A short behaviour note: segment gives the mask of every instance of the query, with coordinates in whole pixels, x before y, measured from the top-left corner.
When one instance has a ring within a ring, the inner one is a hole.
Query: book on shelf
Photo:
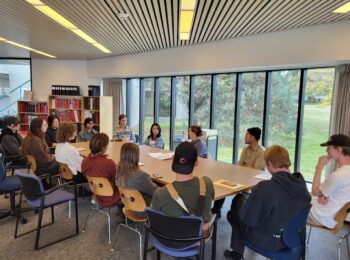
[[[61,122],[72,123],[81,123],[81,111],[79,110],[67,110],[63,111],[55,111],[54,114],[58,117],[59,117]]]
[[[84,109],[89,110],[99,110],[99,97],[85,97],[84,100]]]
[[[52,85],[51,90],[52,88],[52,95],[68,95],[75,96],[80,95],[80,91],[79,86],[60,85]]]
[[[84,113],[84,118],[92,118],[93,122],[96,124],[100,124],[100,116],[98,111],[87,111],[87,109]]]
[[[19,109],[19,113],[23,112],[28,113],[46,113],[48,112],[47,103],[39,103],[35,104],[26,102],[19,102],[18,107]]]
[[[68,99],[56,98],[51,100],[51,108],[54,109],[80,109],[81,107],[81,100],[79,99]]]
[[[26,125],[30,124],[31,120],[35,118],[41,118],[45,120],[47,120],[48,115],[31,115],[25,114],[20,117],[20,124],[26,124]]]

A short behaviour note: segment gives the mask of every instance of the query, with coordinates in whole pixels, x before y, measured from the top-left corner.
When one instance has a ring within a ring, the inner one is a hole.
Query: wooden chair
[[[350,254],[348,236],[349,238],[349,225],[347,229],[347,230],[344,234],[340,234],[343,228],[345,220],[347,216],[350,211],[350,202],[349,202],[343,206],[338,212],[335,217],[335,221],[337,222],[336,226],[332,229],[322,226],[316,225],[309,223],[307,224],[311,227],[310,228],[307,240],[307,246],[309,245],[309,241],[311,233],[313,227],[318,228],[329,231],[335,235],[337,236],[338,240],[337,244],[338,254],[338,259],[340,260],[340,247],[344,239],[346,240],[347,246],[348,256],[350,260]]]
[[[114,192],[113,188],[111,184],[107,178],[101,177],[94,177],[86,176],[88,181],[89,186],[94,195],[93,194],[93,198],[95,202],[96,207],[91,209],[97,210],[107,216],[108,226],[108,243],[111,244],[111,236],[110,211],[111,207],[109,207],[107,212],[103,211],[102,209],[103,209],[102,205],[98,205],[98,201],[95,196],[113,196]],[[85,232],[85,228],[91,211],[89,211],[89,213],[83,228],[82,232]],[[117,206],[118,203],[112,206],[112,207]]]
[[[143,223],[147,221],[147,216],[145,212],[145,208],[147,207],[146,203],[143,197],[139,191],[135,190],[118,187],[120,194],[122,202],[124,205],[123,212],[125,216],[125,224],[121,223],[118,227],[117,232],[118,235],[119,228],[122,226],[135,232],[139,235],[139,241],[140,259],[142,260],[142,238],[141,234],[138,230],[131,227],[128,223],[128,219],[138,223]],[[136,213],[143,213],[144,217]],[[112,252],[116,241],[115,241],[112,250]],[[116,240],[118,237],[116,235]]]
[[[27,168],[28,174],[35,175],[36,177],[35,171],[36,173],[37,167],[37,165],[35,157],[31,155],[26,155],[27,161]],[[61,185],[61,178],[62,174],[60,173],[56,173],[58,174],[50,175],[49,174],[50,184],[52,184],[51,177],[57,177],[58,179],[58,184]]]

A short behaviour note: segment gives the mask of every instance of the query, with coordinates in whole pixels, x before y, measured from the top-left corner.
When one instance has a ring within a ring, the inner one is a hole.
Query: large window
[[[163,78],[159,78],[159,123],[161,127],[162,131],[162,137],[165,143],[165,149],[170,149],[170,118],[171,96],[171,78],[169,77],[165,77]]]
[[[8,59],[0,59],[0,117],[11,115],[17,116],[17,101],[23,98],[25,89],[31,91],[31,79],[30,64],[30,60],[26,59],[21,60],[21,59],[12,60]]]
[[[234,126],[235,106],[236,84],[236,74],[221,74],[214,77],[216,86],[215,105],[215,124],[215,129],[217,129],[219,138],[218,156],[218,160],[226,162],[232,162],[233,154],[233,146]]]
[[[149,134],[151,125],[153,124],[154,120],[154,78],[147,78],[143,79],[144,83],[145,99],[145,109],[144,128],[144,134],[143,139],[145,139]],[[145,140],[141,140],[142,143]]]
[[[257,73],[242,73],[242,87],[240,109],[240,115],[239,144],[239,148],[238,159],[240,155],[242,150],[245,143],[245,134],[247,129],[253,127],[258,127],[262,129],[263,124],[264,104],[265,82],[265,77],[266,73],[262,72]]]
[[[130,87],[129,91],[130,91],[131,100],[130,110],[128,116],[128,122],[129,126],[133,128],[135,133],[139,135],[139,117],[140,97],[140,80],[138,79],[131,79],[129,88]]]
[[[188,127],[189,121],[189,95],[190,83],[190,79],[189,75],[184,77],[176,77],[176,92],[175,115],[175,128],[173,140],[182,140],[188,137],[187,133],[189,126]]]
[[[161,126],[166,149],[174,148],[180,142],[188,138],[189,123],[198,124],[205,128],[212,128],[217,130],[219,138],[217,158],[221,161],[233,163],[238,159],[245,144],[244,138],[247,128],[258,127],[262,129],[261,143],[266,147],[275,144],[283,145],[289,151],[291,162],[291,171],[298,170],[302,172],[307,180],[312,181],[315,165],[319,156],[325,154],[325,150],[318,145],[327,139],[329,131],[331,103],[334,80],[334,68],[319,68],[317,69],[300,69],[234,73],[184,76],[173,76],[141,79],[141,87],[138,79],[129,79],[128,97],[130,98],[131,124],[135,131],[143,130],[145,138],[149,133],[151,125],[156,119]],[[146,116],[140,118],[139,111]],[[138,121],[144,124],[138,127]]]
[[[194,98],[194,115],[193,122],[195,125],[199,125],[203,128],[209,128],[210,124],[210,111],[211,89],[211,75],[207,75],[203,76],[195,76],[194,79],[194,85],[195,89]]]
[[[294,164],[297,120],[300,83],[300,70],[291,70],[289,71],[280,71],[272,72],[272,76],[269,114],[268,129],[268,145],[275,144],[281,145],[288,149],[290,158],[292,163],[292,168]]]
[[[317,164],[318,157],[326,153],[325,148],[319,145],[328,139],[332,93],[334,82],[334,68],[327,68],[325,69],[311,69],[307,71],[307,76],[305,96],[305,101],[303,121],[303,130],[300,160],[300,170],[306,179],[312,181],[316,164]]]

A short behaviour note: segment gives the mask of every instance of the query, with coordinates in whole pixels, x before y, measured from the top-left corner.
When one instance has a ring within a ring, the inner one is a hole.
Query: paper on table
[[[143,166],[145,164],[143,162],[139,162],[138,164],[139,166]]]
[[[260,174],[253,177],[264,180],[270,180],[272,176],[269,172],[265,171]]]
[[[244,185],[232,182],[228,180],[220,179],[222,180],[218,180],[214,182],[214,185],[230,190],[235,190],[240,189],[244,187]]]
[[[149,153],[149,157],[150,156],[157,159],[162,160],[172,159],[172,158],[174,154],[173,152],[170,152],[166,153]]]
[[[84,151],[86,149],[82,147],[78,147],[77,150],[80,151]]]

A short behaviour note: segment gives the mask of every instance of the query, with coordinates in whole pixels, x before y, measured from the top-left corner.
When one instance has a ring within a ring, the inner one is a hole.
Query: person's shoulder
[[[266,148],[263,146],[259,144],[258,146],[258,150],[261,152],[265,152]]]

